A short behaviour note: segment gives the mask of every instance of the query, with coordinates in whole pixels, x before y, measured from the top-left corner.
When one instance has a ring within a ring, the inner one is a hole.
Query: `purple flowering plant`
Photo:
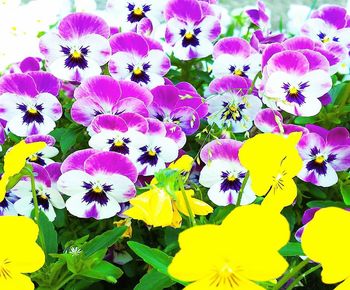
[[[72,11],[61,16],[58,22],[38,34],[38,54],[8,63],[6,69],[0,69],[0,175],[6,176],[5,155],[22,139],[27,144],[42,142],[46,147],[27,157],[25,167],[0,190],[0,216],[25,216],[33,218],[39,226],[39,243],[46,255],[45,267],[29,276],[39,289],[206,289],[179,279],[170,275],[167,269],[182,243],[182,232],[195,226],[221,223],[232,210],[241,206],[264,203],[265,199],[256,187],[256,180],[240,159],[240,151],[246,142],[257,135],[301,136],[294,146],[303,164],[294,178],[298,194],[292,203],[280,211],[288,221],[291,233],[289,241],[279,252],[291,266],[283,275],[262,281],[252,278],[257,288],[246,288],[240,284],[243,276],[232,278],[226,268],[220,270],[223,278],[213,278],[209,290],[248,289],[331,289],[320,281],[320,270],[306,258],[300,243],[303,232],[318,210],[328,206],[350,208],[350,70],[350,12],[338,5],[313,6],[297,34],[289,32],[282,13],[279,31],[273,25],[269,8],[262,0],[258,0],[254,7],[243,7],[237,15],[218,1],[182,0],[108,0],[105,9],[86,12]],[[0,280],[7,275],[3,267],[0,253]],[[263,159],[253,152],[251,158],[257,162]],[[252,251],[263,251],[256,244]],[[264,195],[273,191],[271,186]]]

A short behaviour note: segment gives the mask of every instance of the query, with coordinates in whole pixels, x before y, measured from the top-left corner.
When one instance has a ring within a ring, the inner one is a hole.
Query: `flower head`
[[[44,265],[45,259],[44,251],[35,243],[38,236],[38,227],[34,222],[34,221],[26,217],[13,217],[7,216],[5,217],[0,217],[0,226],[3,234],[0,243],[1,247],[0,254],[0,288],[8,290],[31,290],[35,288],[29,277],[21,273],[31,273],[37,271]]]
[[[331,207],[318,210],[311,221],[305,226],[301,239],[303,251],[312,260],[321,264],[324,270],[321,273],[322,281],[327,284],[332,284],[344,281],[344,282],[334,289],[341,290],[349,289],[350,283],[350,270],[349,266],[350,254],[348,250],[348,246],[350,242],[350,211],[338,208]]]
[[[287,268],[288,264],[277,251],[286,244],[289,238],[289,229],[288,222],[281,214],[259,205],[250,205],[237,208],[227,216],[221,225],[209,225],[197,226],[186,230],[179,235],[180,250],[173,259],[168,269],[169,274],[175,278],[184,281],[193,283],[186,287],[185,290],[200,290],[205,289],[210,290],[249,289],[265,289],[252,281],[268,281],[279,277]],[[254,251],[258,244],[261,250]],[[215,244],[215,250],[212,249]]]
[[[302,167],[302,161],[296,148],[297,143],[301,136],[301,132],[294,132],[285,137],[281,135],[267,133],[263,134],[259,134],[245,142],[239,152],[239,159],[241,163],[250,173],[253,191],[259,196],[266,196],[262,203],[280,209],[293,203],[297,193],[297,189],[293,178],[298,174]]]

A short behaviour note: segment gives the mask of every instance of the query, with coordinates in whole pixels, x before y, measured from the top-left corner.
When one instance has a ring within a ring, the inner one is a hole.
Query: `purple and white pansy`
[[[251,86],[250,81],[242,77],[232,75],[234,76],[226,76],[219,79],[216,79],[210,83],[209,88],[210,95],[208,96],[206,101],[209,107],[209,113],[208,120],[209,124],[216,123],[220,128],[227,127],[231,128],[234,133],[239,133],[248,131],[253,125],[253,121],[256,115],[262,107],[262,103],[260,99],[252,94],[248,94]]]
[[[265,49],[263,56],[263,80],[259,91],[264,103],[269,107],[273,109],[279,109],[298,116],[314,116],[320,112],[322,105],[319,99],[329,91],[332,86],[332,82],[329,71],[329,64],[327,60],[321,53],[309,50],[299,51],[285,50],[278,45],[271,45],[271,49]]]
[[[101,66],[105,64],[110,60],[111,50],[108,39],[110,33],[110,29],[106,22],[98,16],[86,13],[73,13],[63,18],[58,27],[58,33],[49,32],[40,38],[40,50],[46,60],[49,71],[57,77],[64,80],[80,82],[89,77],[101,74]]]
[[[245,168],[240,163],[238,157],[238,152],[243,143],[230,139],[219,139],[210,142],[204,146],[200,153],[201,160],[206,164],[200,173],[199,183],[205,187],[209,188],[208,196],[213,203],[220,206],[224,206],[237,203],[238,195],[247,172]],[[256,197],[250,186],[249,180],[244,189],[241,202],[242,205],[251,204],[256,198]]]
[[[38,164],[32,163],[33,171],[35,175],[36,189],[37,198],[39,209],[43,211],[51,222],[55,219],[56,215],[54,208],[61,209],[65,208],[65,203],[63,198],[56,188],[52,186],[52,182],[51,177],[48,171],[42,166]],[[18,214],[30,216],[34,206],[31,186],[31,182],[29,178],[25,177],[10,191],[19,198],[14,204],[14,207]]]
[[[131,161],[124,155],[114,152],[102,152],[92,149],[77,151],[70,155],[62,164],[61,169],[62,173],[57,182],[58,189],[64,194],[69,196],[66,205],[68,211],[72,214],[78,217],[83,218],[106,219],[114,216],[122,210],[120,204],[129,201],[136,193],[134,183],[137,179],[137,170]]]
[[[336,184],[338,180],[337,171],[342,171],[350,169],[350,139],[348,130],[346,128],[338,127],[328,131],[315,125],[308,125],[307,127],[310,133],[303,135],[297,146],[299,153],[303,160],[303,169],[299,172],[298,177],[303,180],[323,187],[328,187]]]
[[[4,198],[0,203],[0,216],[17,216],[18,214],[14,206],[14,204],[19,198],[10,191],[8,193],[7,191]]]
[[[9,131],[16,135],[23,137],[38,134],[49,134],[55,127],[55,123],[62,115],[62,107],[57,97],[60,86],[59,80],[50,73],[42,72],[30,72],[27,74],[11,74],[3,76],[0,80],[0,118],[7,122],[6,127]]]
[[[213,74],[216,78],[231,75],[235,75],[245,77],[253,80],[257,74],[261,69],[261,55],[256,51],[250,45],[246,40],[236,37],[228,37],[220,40],[214,47],[213,58],[214,56],[213,70]]]
[[[73,120],[78,123],[88,127],[96,116],[104,114],[120,115],[120,114],[128,112],[136,113],[147,118],[149,113],[147,108],[153,100],[153,96],[147,88],[142,87],[135,82],[127,81],[117,81],[109,76],[96,76],[90,78],[82,83],[74,92],[74,97],[76,100],[73,105],[71,111],[71,115]]]
[[[137,147],[137,151],[133,153],[130,157],[137,169],[139,175],[146,176],[150,176],[162,169],[166,168],[166,163],[169,163],[175,160],[178,156],[179,147],[175,141],[168,134],[165,125],[160,121],[155,119],[147,118],[148,126],[148,131],[142,139],[137,139],[138,142]]]
[[[27,160],[32,163],[36,163],[44,167],[54,162],[51,158],[55,157],[59,153],[58,149],[54,147],[56,141],[55,138],[49,135],[32,135],[30,136],[29,136],[25,139],[26,143],[40,142],[44,142],[48,145],[45,148],[38,152],[30,156]]]
[[[112,77],[118,80],[127,80],[135,82],[142,86],[153,88],[159,85],[163,85],[165,81],[163,77],[169,70],[171,65],[170,60],[163,50],[161,44],[156,41],[132,32],[126,33],[119,33],[112,36],[110,40],[110,44],[112,49],[112,56],[109,65],[109,70]]]
[[[196,58],[202,58],[210,55],[213,51],[213,41],[220,35],[221,29],[220,23],[216,16],[206,14],[206,10],[201,8],[201,1],[193,0],[171,0],[167,2],[164,13],[167,23],[165,37],[166,42],[172,46],[175,57],[182,60],[188,60]]]

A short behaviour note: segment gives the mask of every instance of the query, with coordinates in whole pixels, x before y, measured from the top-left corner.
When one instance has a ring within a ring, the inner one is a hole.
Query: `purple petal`
[[[303,215],[302,220],[303,225],[305,225],[312,220],[315,214],[320,208],[316,207],[315,208],[311,208],[306,210]]]
[[[162,109],[168,112],[171,112],[176,106],[179,100],[179,91],[175,86],[167,85],[162,85],[164,86],[159,86],[151,90],[151,92],[153,96],[153,104],[151,105],[155,104]]]
[[[330,161],[329,162],[334,170],[337,171],[341,171],[348,170],[350,167],[350,144],[346,145],[343,145],[330,148],[330,155],[327,156],[332,156],[334,160]],[[328,143],[327,146],[328,148]]]
[[[222,54],[226,54],[237,55],[244,57],[248,57],[251,53],[251,47],[249,43],[245,40],[237,37],[226,37],[217,42],[215,46],[214,47],[213,57],[216,58]]]
[[[300,126],[292,124],[283,124],[282,126],[284,135],[286,136],[290,134],[290,133],[297,132],[302,132],[304,134],[308,134],[309,132],[307,128]],[[275,127],[272,131],[272,133],[280,133],[280,129],[277,127]]]
[[[119,33],[114,35],[110,38],[110,43],[112,50],[112,54],[122,51],[122,52],[126,52],[142,57],[146,56],[148,54],[149,48],[146,40],[140,35],[136,33],[132,32],[127,32],[123,33]]]
[[[315,44],[313,40],[307,37],[301,36],[297,36],[299,37],[294,37],[286,40],[282,43],[283,47],[287,50],[299,50],[306,49],[313,50],[315,46]]]
[[[231,76],[225,76],[219,79],[215,79],[210,83],[209,88],[209,92],[212,94],[221,94],[225,92],[230,91],[234,92],[238,95],[244,96],[243,95],[247,94],[248,91],[250,87],[250,85],[246,79],[242,77],[234,75],[229,75]]]
[[[131,97],[127,98],[124,98],[117,102],[117,103],[113,108],[113,112],[118,113],[130,112],[139,114],[145,117],[149,117],[149,113],[147,108],[144,103],[141,100]]]
[[[179,149],[183,147],[185,145],[186,141],[186,135],[181,128],[181,127],[175,124],[171,123],[166,123],[165,125],[167,133],[166,132],[166,136],[174,141],[175,141],[179,148]]]
[[[267,46],[262,55],[262,68],[264,68],[267,64],[271,57],[277,53],[284,51],[284,49],[282,45],[278,43],[274,43]]]
[[[143,35],[144,36],[148,36],[152,33],[153,29],[153,25],[151,20],[150,19],[145,17],[146,18],[141,19],[138,24],[137,27],[137,34]]]
[[[195,23],[201,20],[202,16],[202,11],[199,2],[195,0],[171,0],[167,2],[164,13],[165,19],[168,20],[172,18],[176,18],[180,20],[188,22]]]
[[[297,146],[299,153],[303,160],[307,160],[310,159],[310,156],[315,156],[319,153],[316,152],[323,152],[325,147],[325,140],[319,135],[315,133],[310,133],[302,136]]]
[[[180,126],[186,135],[191,135],[197,131],[199,127],[200,123],[200,120],[198,115],[196,111],[193,109],[189,107],[179,107],[172,111],[171,116],[172,119],[175,120],[174,119],[178,120]]]
[[[204,1],[200,1],[199,4],[200,4],[203,16],[209,15],[213,16],[217,16],[216,15],[215,11],[213,7],[214,7],[214,5],[210,5],[210,4]]]
[[[51,187],[51,180],[49,174],[46,169],[42,166],[38,164],[34,163],[31,163],[31,164],[33,168],[33,172],[35,176],[35,181],[38,182],[39,182],[47,186],[47,187]]]
[[[88,127],[91,123],[95,116],[106,113],[103,108],[98,102],[98,98],[96,101],[92,99],[88,98],[81,98],[79,99],[73,103],[71,110],[71,116],[74,121],[79,124],[81,124],[86,127]],[[109,109],[112,110],[112,107],[109,106]]]
[[[57,96],[59,92],[61,84],[61,82],[55,76],[50,73],[44,72],[39,72],[35,71],[33,72],[29,72],[28,75],[29,75],[33,78],[36,85],[36,87],[39,93],[49,93],[55,96]]]
[[[11,74],[2,76],[0,80],[0,95],[6,93],[10,93],[15,94],[21,96],[35,97],[39,94],[36,88],[35,83],[33,78],[26,74],[19,74],[15,73],[17,74]]]
[[[315,51],[310,50],[306,49],[308,50],[303,50],[301,51],[303,54],[307,59],[309,63],[309,70],[315,70],[319,69],[328,72],[330,67],[327,58],[320,53]]]
[[[306,128],[312,133],[317,133],[319,135],[325,140],[327,139],[327,136],[329,132],[328,130],[316,125],[312,124],[306,124]]]
[[[327,142],[327,146],[336,147],[336,146],[345,145],[350,145],[350,137],[349,132],[346,128],[342,127],[336,127],[329,131],[327,136],[326,138]]]
[[[343,28],[346,24],[346,17],[347,13],[346,9],[340,6],[334,5],[324,5],[314,12],[311,16],[311,18],[319,18],[323,20],[328,24],[334,27],[334,28],[339,29]]]
[[[262,132],[272,132],[275,128],[279,131],[278,123],[276,122],[276,118],[279,119],[281,124],[283,123],[283,118],[281,114],[278,111],[267,108],[260,111],[255,118],[254,122],[256,127]]]
[[[184,91],[193,93],[194,94],[198,94],[198,93],[194,86],[191,84],[187,82],[181,82],[177,84],[174,86],[180,90],[180,91]],[[173,85],[172,83],[170,84],[169,85]],[[167,86],[168,84],[167,82],[166,84]]]
[[[53,162],[45,167],[45,168],[49,174],[50,178],[53,183],[57,183],[57,181],[62,174],[61,171],[61,167],[62,163],[57,162]]]
[[[0,124],[0,144],[4,144],[6,140],[5,130],[2,124]]]
[[[143,36],[144,39],[147,43],[149,50],[159,50],[163,51],[163,49],[162,44],[158,41],[152,38],[145,36]]]
[[[85,172],[91,175],[95,175],[99,174],[108,175],[119,174],[128,177],[132,182],[136,182],[137,178],[137,172],[136,168],[130,160],[125,156],[121,154],[113,152],[100,152],[93,155],[86,159],[84,166]]]
[[[164,124],[160,121],[155,119],[149,118],[147,118],[148,126],[149,127],[148,134],[152,135],[156,135],[165,136],[166,134],[166,129]]]
[[[61,170],[62,174],[69,171],[74,170],[78,170],[83,171],[84,169],[84,162],[91,156],[99,152],[98,150],[92,149],[83,149],[85,150],[80,150],[73,153],[66,158],[63,162],[61,166]]]
[[[309,63],[306,57],[302,53],[294,51],[284,51],[276,54],[272,56],[268,62],[267,67],[268,73],[271,74],[274,72],[279,71],[285,72],[291,74],[295,74],[300,76],[306,74],[309,69]]]
[[[326,94],[320,97],[319,100],[322,104],[324,106],[325,106],[331,103],[332,102],[332,98],[330,94],[328,93],[326,93]]]
[[[119,83],[121,91],[121,98],[127,98],[132,97],[140,100],[146,105],[144,106],[148,106],[152,103],[153,97],[151,93],[147,88],[143,87],[142,87],[136,83],[131,81],[120,81]]]
[[[144,134],[147,133],[148,129],[148,123],[146,119],[142,116],[136,113],[131,112],[127,112],[119,115],[119,117],[123,119],[125,122],[129,130],[132,129],[133,129],[140,132]]]
[[[318,47],[315,48],[315,51],[320,53],[326,58],[329,63],[330,66],[334,66],[336,65],[344,59],[344,54],[345,56],[346,52],[343,46],[335,43],[332,43],[327,45],[327,50],[322,48]]]
[[[54,146],[56,141],[55,138],[49,135],[32,135],[27,137],[26,136],[25,142],[27,143],[40,142],[44,142],[49,146]]]
[[[204,118],[208,113],[208,104],[198,95],[199,96],[195,96],[190,92],[191,93],[187,93],[184,91],[180,91],[180,99],[176,106],[177,107],[190,107],[194,109],[197,113],[199,117],[200,118]]]
[[[238,152],[243,143],[235,140],[229,139],[217,139],[219,140],[214,140],[204,146],[200,153],[200,157],[203,162],[207,164],[210,160],[215,160],[219,159],[222,160],[226,160],[236,162],[238,161]]]
[[[27,57],[21,61],[19,65],[20,69],[23,73],[30,71],[39,71],[40,69],[40,59],[33,57]]]
[[[92,130],[96,133],[99,133],[104,130],[118,131],[121,132],[127,132],[128,128],[128,127],[124,120],[118,116],[113,115],[109,114],[104,114],[95,117],[90,125]]]
[[[81,13],[74,13],[70,14],[63,18],[58,27],[59,33],[63,38],[68,39],[76,39],[89,34],[98,34],[108,39],[110,33],[110,29],[107,23],[100,17],[92,14],[80,12]]]

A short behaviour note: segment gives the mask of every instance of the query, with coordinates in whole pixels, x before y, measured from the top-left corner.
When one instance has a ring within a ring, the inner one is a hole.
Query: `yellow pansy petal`
[[[6,194],[6,189],[9,179],[8,181],[8,176],[4,174],[1,178],[0,181],[0,203],[3,200]]]
[[[26,159],[30,156],[46,147],[46,142],[41,142],[27,143],[23,140],[17,144],[10,149],[6,154],[4,158],[4,171],[8,176],[12,176],[19,173],[25,165]]]
[[[206,215],[213,212],[213,208],[211,206],[204,202],[198,199],[192,198],[191,201],[192,209],[194,214],[197,215],[205,216]]]
[[[188,172],[191,170],[193,163],[193,159],[191,156],[187,155],[183,155],[175,162],[171,163],[167,168],[174,169],[184,172]]]
[[[302,237],[302,247],[305,254],[311,259],[322,264],[323,269],[322,274],[322,280],[326,283],[330,284],[339,282],[350,276],[350,270],[349,266],[350,254],[348,250],[350,242],[350,231],[348,230],[350,227],[350,212],[339,208],[331,207],[321,209],[317,212],[312,220],[305,227]]]
[[[241,244],[240,252],[251,252],[252,247],[258,246],[269,252],[270,251],[276,251],[283,247],[289,240],[290,235],[289,224],[285,217],[276,211],[271,211],[270,209],[260,205],[249,205],[236,208],[224,219],[222,226],[225,230],[226,233],[239,233],[239,235],[234,235],[234,239]]]
[[[297,196],[297,188],[295,183],[293,179],[284,179],[283,182],[283,186],[282,184],[279,188],[278,186],[273,187],[267,195],[262,203],[263,206],[270,207],[271,209],[275,209],[280,212],[283,208],[292,204]]]
[[[206,215],[212,212],[213,212],[213,208],[204,202],[197,199],[191,197],[195,194],[193,190],[186,190],[185,192],[191,208],[194,215]],[[176,192],[176,206],[180,212],[187,216],[189,216],[189,215],[185,200],[181,191],[177,191],[179,192]]]
[[[173,206],[173,219],[171,225],[171,226],[175,228],[179,228],[180,227],[182,222],[182,218],[179,212],[176,207],[177,206]]]
[[[344,281],[344,282],[337,286],[334,290],[349,290],[350,288],[350,276],[349,278]]]
[[[6,233],[7,239],[1,238],[0,241],[0,245],[3,243],[12,243],[12,241],[32,242],[34,243],[37,239],[39,230],[37,224],[31,219],[27,217],[21,216],[2,216],[0,219],[0,226],[2,233]]]
[[[273,179],[271,174],[267,172],[264,173],[260,172],[250,172],[250,176],[251,184],[252,189],[257,196],[265,196],[269,191],[273,183]]]
[[[0,278],[0,289],[7,290],[34,290],[34,285],[30,278],[24,275],[17,273],[11,273],[11,278],[9,279],[4,279],[1,275]]]

